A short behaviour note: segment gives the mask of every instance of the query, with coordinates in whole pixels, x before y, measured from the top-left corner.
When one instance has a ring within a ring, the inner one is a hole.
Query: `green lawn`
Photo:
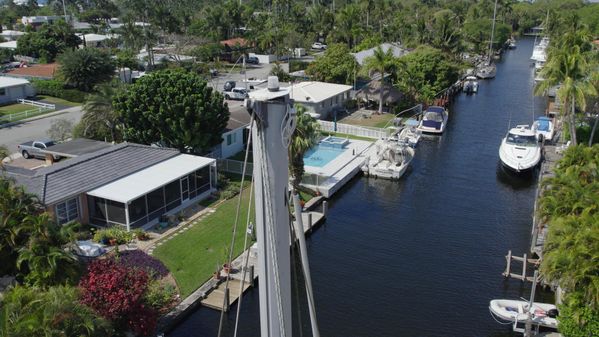
[[[389,125],[392,119],[396,117],[394,114],[390,113],[378,114],[374,113],[368,118],[358,118],[360,119],[352,118],[345,118],[340,121],[342,123],[360,126],[375,127],[382,128]]]
[[[194,225],[190,229],[171,239],[155,249],[153,255],[161,260],[169,269],[177,281],[182,297],[186,297],[210,278],[217,267],[225,262],[225,248],[230,246],[238,198],[237,196],[220,204],[214,213],[207,216]],[[240,218],[235,247],[235,256],[242,253],[250,189],[246,188],[242,194],[242,200]]]
[[[0,106],[0,115],[5,115],[15,113],[36,109],[37,108],[30,105],[21,104],[17,103],[17,104],[8,105],[4,106]]]
[[[80,103],[68,101],[60,98],[49,96],[43,95],[39,95],[35,97],[37,98],[35,99],[42,100],[47,103],[54,104],[68,106],[72,107],[75,106],[79,106],[82,104]]]
[[[343,138],[347,138],[351,139],[368,141],[372,142],[376,139],[366,137],[356,136],[349,134],[340,133],[336,132],[328,132],[324,131],[321,133],[325,136],[334,136]]]

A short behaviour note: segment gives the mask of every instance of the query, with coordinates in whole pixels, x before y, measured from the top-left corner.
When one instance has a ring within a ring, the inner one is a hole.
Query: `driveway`
[[[3,128],[0,128],[0,145],[5,145],[10,152],[17,152],[17,145],[25,142],[44,138],[48,138],[47,132],[53,120],[65,118],[72,121],[74,124],[79,122],[83,113],[80,107],[74,107],[67,109],[65,113],[26,122]]]

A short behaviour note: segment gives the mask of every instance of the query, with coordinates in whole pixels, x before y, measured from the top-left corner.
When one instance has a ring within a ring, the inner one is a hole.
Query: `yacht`
[[[558,325],[557,317],[558,313],[555,305],[545,303],[533,302],[532,306],[529,309],[529,302],[520,300],[497,299],[490,301],[489,309],[491,313],[498,318],[506,322],[523,323],[530,319],[532,324],[555,329]]]
[[[488,79],[496,77],[496,65],[492,62],[494,34],[496,21],[497,5],[497,0],[495,0],[493,17],[492,26],[491,38],[489,42],[489,49],[487,59],[488,60],[478,67],[476,74],[477,77],[483,79]]]
[[[423,113],[423,117],[419,124],[417,129],[423,133],[438,134],[442,134],[446,127],[448,120],[448,113],[446,109],[442,107],[438,106],[431,106]]]
[[[409,166],[415,154],[415,150],[405,144],[400,143],[392,139],[383,140],[381,139],[376,141],[374,150],[366,160],[362,168],[363,172],[369,176],[378,177],[386,179],[397,179],[401,178]]]
[[[537,138],[541,139],[548,142],[552,141],[554,134],[554,124],[551,118],[542,116],[537,118],[537,119],[533,124],[532,129],[536,132]]]
[[[502,141],[499,150],[500,160],[504,166],[518,173],[530,170],[537,166],[541,159],[541,149],[542,147],[536,136],[536,132],[527,125],[519,125],[514,128],[510,129],[506,136]]]
[[[473,93],[477,93],[478,89],[478,82],[476,77],[474,76],[467,76],[463,84],[463,91],[469,94]]]
[[[547,58],[546,51],[549,45],[549,39],[548,37],[544,37],[539,43],[534,46],[533,51],[531,58],[531,59],[534,63],[535,67],[535,69],[539,70],[543,67],[545,63]]]

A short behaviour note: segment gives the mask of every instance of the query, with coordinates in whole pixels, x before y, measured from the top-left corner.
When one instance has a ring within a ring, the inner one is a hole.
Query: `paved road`
[[[50,117],[40,119],[19,124],[13,126],[0,129],[0,145],[5,145],[10,152],[17,152],[17,145],[27,141],[43,138],[47,138],[47,131],[50,127],[52,121],[63,118],[70,120],[74,123],[77,123],[80,119],[82,114],[81,107],[75,107],[67,109],[68,112]]]

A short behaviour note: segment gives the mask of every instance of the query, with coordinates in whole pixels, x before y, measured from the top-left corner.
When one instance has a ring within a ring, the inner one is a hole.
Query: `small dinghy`
[[[518,323],[524,323],[530,318],[531,322],[534,324],[550,328],[557,328],[558,322],[556,318],[558,313],[555,305],[535,302],[529,310],[529,302],[518,300],[497,299],[490,301],[489,308],[492,314],[503,321]]]

